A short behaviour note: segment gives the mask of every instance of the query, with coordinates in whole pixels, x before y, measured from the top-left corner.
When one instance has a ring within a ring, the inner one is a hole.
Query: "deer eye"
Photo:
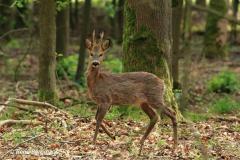
[[[100,54],[99,57],[102,57],[103,55],[104,54]]]
[[[92,58],[93,54],[93,53],[91,53],[90,55]]]

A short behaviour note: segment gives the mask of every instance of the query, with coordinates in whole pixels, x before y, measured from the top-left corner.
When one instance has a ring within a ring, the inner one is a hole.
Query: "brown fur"
[[[144,112],[148,115],[150,119],[150,123],[141,141],[140,154],[142,149],[144,142],[156,123],[158,119],[156,112],[160,113],[160,112],[164,113],[171,118],[173,124],[174,138],[175,146],[177,143],[177,125],[175,116],[175,112],[164,104],[164,82],[155,75],[147,72],[131,72],[118,74],[114,74],[101,71],[100,65],[103,60],[103,55],[105,51],[109,46],[107,41],[103,41],[103,34],[101,34],[101,38],[98,43],[95,41],[95,32],[93,35],[93,42],[86,40],[88,50],[90,55],[88,68],[87,75],[87,79],[88,91],[91,98],[93,100],[98,104],[98,110],[96,116],[97,123],[94,138],[95,143],[100,125],[106,133],[111,137],[114,138],[107,130],[102,123],[102,121],[107,111],[111,105],[134,104],[141,107]],[[97,65],[92,65],[97,62]]]

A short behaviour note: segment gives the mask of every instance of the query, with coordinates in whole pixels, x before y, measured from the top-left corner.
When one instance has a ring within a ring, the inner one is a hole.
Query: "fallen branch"
[[[9,101],[14,102],[20,104],[26,105],[30,105],[44,108],[48,108],[46,109],[50,108],[56,111],[60,111],[60,112],[64,113],[64,114],[69,116],[69,113],[68,113],[64,111],[49,103],[45,102],[34,101],[21,99],[10,98]]]
[[[211,117],[211,119],[222,121],[232,122],[236,122],[240,123],[240,118],[234,117],[235,116],[229,117],[222,117],[216,116],[218,117]]]
[[[4,120],[0,121],[0,127],[4,126],[5,125],[20,124],[24,125],[31,124],[38,125],[43,123],[39,121],[29,120],[19,120],[7,119],[9,120]]]

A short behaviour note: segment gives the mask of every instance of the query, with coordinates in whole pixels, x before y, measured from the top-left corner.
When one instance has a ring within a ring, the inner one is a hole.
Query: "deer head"
[[[100,39],[97,40],[95,36],[95,31],[93,31],[92,37],[92,41],[88,39],[86,39],[86,47],[88,51],[89,55],[89,67],[94,68],[99,68],[100,65],[103,60],[104,55],[106,51],[110,46],[110,40],[103,40],[104,34],[104,32],[100,33]]]

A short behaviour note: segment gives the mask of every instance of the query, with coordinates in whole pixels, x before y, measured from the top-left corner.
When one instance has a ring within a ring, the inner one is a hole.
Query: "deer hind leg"
[[[98,110],[96,116],[96,127],[94,136],[93,141],[94,145],[96,142],[97,137],[99,130],[100,126],[103,126],[101,125],[103,120],[103,119],[106,114],[109,107],[109,105],[104,104],[100,104],[102,105],[99,105]]]
[[[140,142],[140,147],[139,154],[140,156],[143,146],[144,142],[154,127],[156,123],[158,120],[158,116],[152,108],[146,103],[142,103],[141,106],[142,110],[147,114],[150,120],[150,122],[147,128],[147,129],[144,134]]]
[[[173,148],[174,150],[177,146],[178,141],[177,130],[177,124],[176,115],[175,111],[174,111],[163,103],[161,102],[156,105],[156,104],[151,105],[158,111],[158,112],[160,116],[162,112],[163,113],[171,119],[173,128],[173,134],[174,144]]]
[[[178,142],[177,127],[176,113],[172,110],[169,108],[164,106],[164,108],[163,112],[171,119],[173,127],[173,132],[174,146],[173,148],[176,149]]]
[[[101,124],[101,126],[103,130],[108,136],[114,140],[116,139],[115,136],[112,135],[107,129],[104,125],[105,124]],[[99,108],[98,106],[97,112],[95,118],[96,120],[96,122],[99,114]]]

